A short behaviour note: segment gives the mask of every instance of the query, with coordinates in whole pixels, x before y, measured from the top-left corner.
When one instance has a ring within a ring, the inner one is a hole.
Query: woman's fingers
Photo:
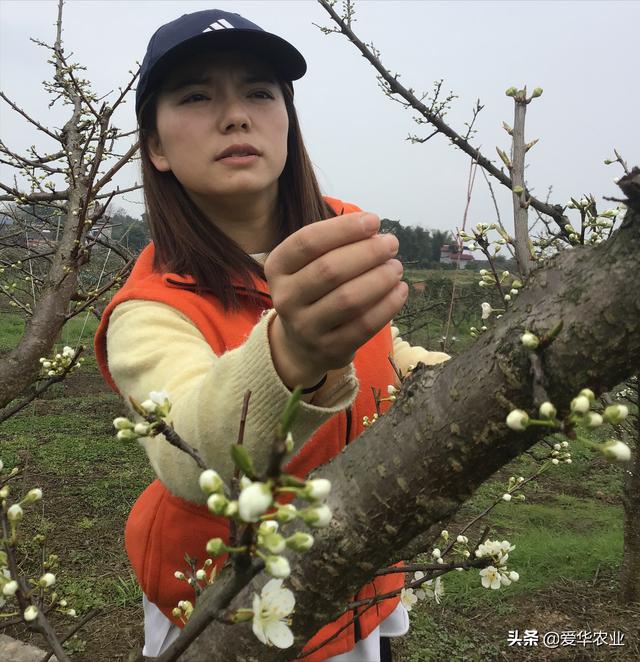
[[[333,291],[375,268],[386,263],[397,254],[399,245],[397,238],[390,234],[378,235],[347,245],[339,247],[313,261],[288,279],[287,288],[291,296],[295,298],[305,305],[311,304]]]
[[[304,227],[292,234],[279,244],[270,254],[265,266],[265,270],[268,280],[283,274],[294,274],[318,258],[335,249],[371,237],[379,228],[380,221],[377,215],[365,212],[356,212],[316,222]]]
[[[380,301],[401,281],[403,270],[401,262],[395,259],[389,259],[384,263],[377,266],[337,287],[304,309],[301,316],[302,326],[305,331],[305,335],[325,333],[352,320],[359,318],[370,310],[378,306]]]
[[[330,367],[335,368],[343,366],[342,357],[352,353],[370,339],[387,324],[402,308],[406,301],[408,293],[408,285],[401,281],[390,290],[377,302],[360,315],[350,319],[343,324],[324,334],[323,340],[329,360],[336,362]]]

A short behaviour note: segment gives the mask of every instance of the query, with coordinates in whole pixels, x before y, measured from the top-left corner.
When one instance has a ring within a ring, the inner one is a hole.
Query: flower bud
[[[589,400],[590,404],[594,404],[595,402],[595,395],[594,393],[591,389],[585,388],[580,391],[579,395],[581,396],[585,396]]]
[[[306,523],[315,528],[323,528],[329,525],[332,518],[332,513],[330,509],[325,503],[319,506],[305,509],[299,512],[300,515]]]
[[[588,427],[593,428],[601,426],[603,423],[603,417],[599,414],[595,412],[589,411],[586,415],[586,423]]]
[[[206,549],[207,553],[214,557],[218,556],[226,550],[226,546],[224,542],[221,538],[212,538],[207,542]]]
[[[209,496],[207,500],[207,506],[210,511],[211,512],[216,515],[223,515],[228,504],[228,502],[225,496],[218,493],[214,493]]]
[[[260,525],[258,529],[258,535],[265,536],[273,533],[277,533],[279,528],[278,522],[274,520],[264,520]]]
[[[196,572],[196,579],[199,581],[205,581],[206,579],[206,573],[204,569],[198,569]]]
[[[310,498],[314,500],[325,500],[331,491],[331,482],[326,479],[320,478],[307,481],[305,489],[305,494]]]
[[[441,536],[445,542],[448,541],[449,535],[448,531],[447,530],[443,530],[441,533]]]
[[[134,425],[128,418],[122,417],[118,417],[113,420],[114,427],[118,430],[133,429]]]
[[[557,411],[553,404],[547,401],[542,403],[539,409],[539,414],[541,418],[553,419],[556,417]]]
[[[246,522],[257,522],[260,515],[264,514],[271,505],[273,501],[273,495],[270,488],[264,483],[260,482],[254,482],[241,492],[238,501],[239,513],[242,520]]]
[[[186,578],[183,572],[181,571],[175,571],[174,573],[174,577],[179,580],[183,582]]]
[[[136,435],[141,436],[149,436],[150,432],[150,425],[146,422],[139,422],[134,426],[133,430]]]
[[[534,334],[530,332],[525,332],[521,337],[521,341],[523,346],[529,349],[536,349],[540,342],[538,337]]]
[[[149,399],[148,399],[140,403],[140,407],[150,414],[156,412],[156,409],[157,405],[153,400]]]
[[[3,586],[2,591],[3,595],[9,597],[14,596],[17,591],[19,587],[18,583],[14,580],[10,580]]]
[[[297,552],[304,552],[311,548],[314,542],[313,536],[304,532],[297,532],[286,539],[286,545]]]
[[[543,91],[543,89],[539,87],[536,87],[533,91],[531,98],[536,98],[542,95]]]
[[[212,469],[207,469],[200,474],[199,479],[199,484],[201,489],[205,494],[209,494],[217,492],[223,487],[222,479],[216,471]]]
[[[605,456],[611,459],[619,461],[628,461],[631,456],[630,448],[622,441],[612,439],[606,442],[601,448],[602,451]]]
[[[24,498],[21,503],[23,504],[29,504],[33,503],[42,499],[43,494],[41,488],[33,488],[28,492]]]
[[[505,92],[506,95],[510,97],[515,97],[518,93],[518,91],[516,87],[513,86],[508,88]]]
[[[133,429],[122,429],[118,431],[116,436],[119,441],[132,441],[137,439],[137,436]]]
[[[298,513],[296,507],[292,504],[284,504],[286,505],[279,506],[274,516],[275,519],[280,522],[285,523],[292,521],[297,517]]]
[[[275,578],[286,579],[291,573],[289,562],[285,557],[279,556],[268,556],[265,562],[265,570]]]
[[[520,578],[518,573],[515,571],[510,571],[508,574],[509,579],[513,582],[517,582],[519,579]]]
[[[441,552],[439,548],[434,548],[432,552],[432,556],[434,559],[438,559],[441,558]]]
[[[294,440],[291,432],[289,431],[286,436],[285,441],[285,449],[287,453],[291,453],[293,451],[294,447]]]
[[[8,508],[7,512],[7,516],[10,522],[14,522],[14,523],[19,521],[23,518],[24,512],[20,505],[14,504]]]
[[[457,542],[461,544],[466,544],[468,543],[468,539],[466,536],[462,535],[458,535],[456,539]]]
[[[56,578],[54,574],[49,572],[41,576],[38,583],[42,588],[48,588],[54,585]]]
[[[603,415],[605,420],[610,423],[617,424],[624,420],[628,415],[628,410],[627,406],[618,404],[614,404],[607,407],[605,410]]]
[[[577,413],[584,414],[589,411],[590,405],[589,399],[583,395],[579,395],[571,401],[570,408],[572,412]]]
[[[515,409],[509,413],[506,419],[506,423],[509,428],[517,431],[521,431],[525,430],[528,425],[529,417],[527,413],[523,410]]]
[[[238,513],[239,509],[237,500],[229,502],[226,507],[224,511],[224,516],[230,518],[235,517]]]
[[[502,500],[503,500],[506,502],[510,502],[512,498],[512,495],[508,493],[504,493],[502,496]]]
[[[23,611],[23,617],[25,621],[30,622],[36,619],[38,615],[38,609],[35,605],[30,605]]]
[[[279,554],[284,550],[286,545],[285,540],[279,533],[271,533],[262,537],[262,546],[266,548],[271,554]]]

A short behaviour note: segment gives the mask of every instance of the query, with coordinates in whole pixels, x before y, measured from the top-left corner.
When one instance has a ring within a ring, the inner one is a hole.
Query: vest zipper
[[[352,421],[352,408],[350,405],[345,412],[346,420],[346,429],[345,442],[345,446],[349,444],[350,440]]]

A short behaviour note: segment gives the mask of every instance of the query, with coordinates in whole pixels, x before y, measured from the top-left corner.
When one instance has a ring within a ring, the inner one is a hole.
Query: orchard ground
[[[520,573],[520,582],[496,591],[482,588],[478,572],[451,573],[444,577],[445,594],[440,605],[426,599],[412,609],[410,634],[394,641],[395,659],[404,662],[453,660],[552,659],[640,659],[640,607],[622,607],[617,604],[618,573],[623,543],[620,493],[624,470],[574,446],[572,464],[556,466],[527,487],[525,502],[502,503],[468,537],[475,543],[485,525],[491,525],[490,538],[507,539],[517,547],[510,555],[510,567]],[[43,489],[45,499],[27,513],[21,530],[24,543],[23,570],[37,573],[37,549],[30,539],[38,532],[47,535],[48,552],[60,555],[57,590],[78,613],[78,620],[94,609],[98,612],[65,646],[76,661],[101,662],[134,659],[143,642],[141,594],[124,554],[123,531],[126,517],[137,496],[154,477],[143,451],[136,443],[121,443],[115,437],[111,419],[126,412],[123,405],[102,381],[90,346],[96,320],[81,318],[66,324],[59,347],[81,343],[87,348],[85,365],[64,383],[56,386],[0,427],[0,454],[6,466],[20,465],[23,474],[12,486],[14,496],[36,486]],[[505,491],[508,476],[530,476],[538,465],[526,454],[492,477],[465,507],[456,522],[462,525]],[[546,649],[541,638],[548,632],[576,634],[580,631],[625,634],[621,646],[575,643]],[[20,318],[5,311],[0,316],[0,353],[16,344],[24,326]],[[481,326],[478,305],[470,317],[461,319],[455,329],[458,339],[449,350],[454,354],[469,343],[468,325]],[[433,340],[440,337],[442,322],[431,322],[414,334],[413,343],[430,341],[430,349],[440,349]],[[509,631],[536,630],[539,636],[537,646],[508,646]],[[43,641],[20,625],[5,626],[0,627],[6,634],[43,646]],[[62,635],[75,626],[73,619],[52,616],[57,631]],[[449,523],[449,533],[456,536],[456,523]],[[465,274],[465,285],[477,279]]]

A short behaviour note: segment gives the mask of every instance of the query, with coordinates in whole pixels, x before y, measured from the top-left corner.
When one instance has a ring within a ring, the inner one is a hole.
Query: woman
[[[362,431],[362,417],[375,411],[371,386],[384,390],[396,378],[387,358],[391,352],[402,370],[419,360],[433,364],[447,357],[393,339],[389,321],[403,307],[407,294],[394,236],[378,234],[379,218],[333,198],[322,197],[301,137],[293,100],[293,82],[305,75],[306,63],[296,48],[238,15],[212,9],[186,15],[160,28],[152,37],[142,66],[136,101],[147,213],[153,241],[141,254],[127,282],[106,308],[96,339],[96,357],[106,379],[123,397],[144,400],[152,389],[168,391],[172,402],[171,420],[178,433],[200,451],[206,462],[228,480],[233,472],[228,449],[237,434],[244,392],[252,390],[244,442],[258,467],[265,467],[276,422],[293,386],[302,385],[304,396],[293,431],[296,449],[287,470],[302,476],[331,459]],[[181,623],[170,613],[179,600],[194,599],[190,587],[173,576],[176,570],[185,570],[184,553],[203,562],[208,538],[228,535],[228,521],[208,514],[198,483],[199,470],[192,459],[159,436],[143,440],[157,478],[135,503],[126,527],[126,549],[145,596],[145,655],[157,656],[177,637]],[[377,660],[388,647],[380,637],[405,633],[409,622],[397,598],[382,602],[362,614],[348,613],[316,634],[307,647],[321,643],[354,616],[353,623],[307,660]],[[401,587],[402,575],[388,575],[363,588],[360,599]]]

